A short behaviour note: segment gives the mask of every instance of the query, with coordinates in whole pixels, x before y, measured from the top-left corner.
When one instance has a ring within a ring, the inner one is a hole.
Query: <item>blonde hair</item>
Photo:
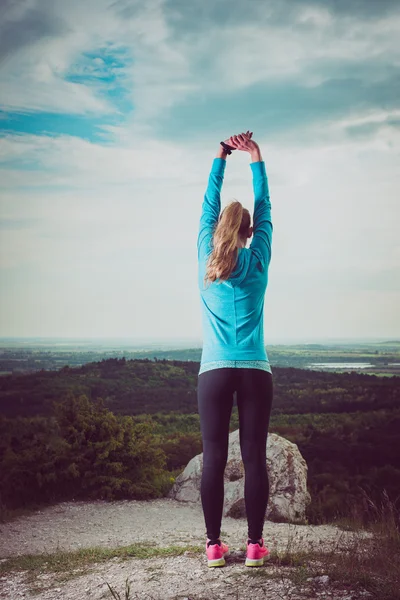
[[[227,280],[236,265],[238,250],[237,244],[239,238],[247,237],[251,219],[249,211],[243,207],[239,201],[233,200],[223,210],[215,227],[212,241],[213,249],[207,261],[204,283],[213,282],[218,278],[222,281]]]

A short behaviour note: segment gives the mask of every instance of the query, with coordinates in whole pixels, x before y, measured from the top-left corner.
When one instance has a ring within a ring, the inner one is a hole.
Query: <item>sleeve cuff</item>
[[[250,166],[254,175],[267,176],[266,171],[265,165],[265,161],[257,161],[259,162],[254,162],[250,163]]]
[[[212,169],[210,170],[214,173],[224,173],[227,161],[224,159],[215,157],[212,164]]]

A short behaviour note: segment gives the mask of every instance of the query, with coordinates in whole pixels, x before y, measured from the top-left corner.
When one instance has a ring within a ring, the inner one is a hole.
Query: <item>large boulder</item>
[[[267,457],[266,461],[270,487],[269,499],[266,514],[266,519],[276,522],[288,522],[302,524],[307,524],[305,513],[306,507],[312,500],[307,489],[307,475],[308,467],[296,444],[274,433],[269,433],[267,439]],[[237,518],[246,517],[244,497],[244,466],[242,462],[238,429],[229,434],[229,445],[227,463],[224,475],[225,497],[223,515]],[[190,460],[183,472],[178,476],[168,496],[182,502],[201,503],[200,489],[203,460],[203,452]]]

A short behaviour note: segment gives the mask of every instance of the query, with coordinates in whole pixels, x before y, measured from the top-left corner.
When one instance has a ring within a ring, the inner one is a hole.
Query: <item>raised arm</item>
[[[199,230],[197,240],[198,260],[202,260],[212,250],[211,245],[212,238],[216,224],[219,218],[221,205],[220,200],[220,192],[222,187],[226,163],[226,153],[221,149],[213,161],[207,187],[202,205]]]
[[[197,241],[198,260],[204,259],[212,250],[211,242],[215,228],[219,218],[221,206],[220,199],[220,193],[223,182],[226,164],[227,154],[222,146],[219,145],[216,156],[214,159],[209,177],[207,189],[205,193],[201,212],[200,223]],[[233,150],[237,149],[232,141],[238,136],[232,136],[224,142]],[[247,139],[251,138],[252,133],[248,132],[241,134]]]
[[[242,134],[237,136],[233,136],[231,143],[236,149],[250,153],[252,162],[250,164],[253,175],[254,205],[253,224],[253,238],[249,248],[255,253],[262,264],[263,268],[268,267],[271,259],[271,255],[272,235],[273,227],[271,219],[271,207],[268,183],[265,167],[258,144],[245,135]]]
[[[271,206],[267,173],[266,175],[265,163],[262,159],[261,153],[258,147],[251,152],[251,161],[250,165],[253,175],[254,205],[253,224],[253,238],[249,248],[256,254],[264,268],[269,266],[271,258],[272,237],[273,227],[271,215]]]

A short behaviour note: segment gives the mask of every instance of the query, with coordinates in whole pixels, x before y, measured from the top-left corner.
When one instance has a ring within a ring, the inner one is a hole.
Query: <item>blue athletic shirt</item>
[[[271,219],[271,207],[268,184],[264,160],[250,163],[253,176],[254,204],[253,227],[253,237],[249,248],[238,248],[238,256],[235,268],[227,281],[204,282],[207,260],[212,251],[212,238],[220,213],[220,194],[227,160],[220,158],[214,158],[203,203],[197,242],[198,258],[198,284],[200,292],[203,333],[203,346],[199,374],[210,369],[224,367],[242,367],[257,368],[272,372],[264,343],[264,302],[268,279],[268,270],[271,258],[271,249],[273,225]]]

